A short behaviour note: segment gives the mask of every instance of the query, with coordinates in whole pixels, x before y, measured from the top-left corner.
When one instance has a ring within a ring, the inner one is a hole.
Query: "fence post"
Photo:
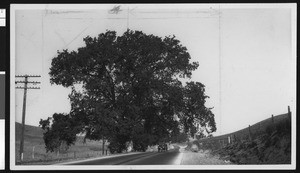
[[[251,142],[252,140],[251,130],[250,127],[251,127],[250,124],[248,130],[249,128],[249,136]]]
[[[228,143],[230,144],[231,141],[229,140],[231,140],[229,135],[228,137]]]
[[[290,106],[288,106],[288,117],[290,121],[291,119],[291,115]]]
[[[34,160],[34,152],[35,146],[33,146],[32,157]]]
[[[234,142],[236,142],[237,141],[235,133],[233,136]]]
[[[273,113],[271,117],[272,119],[272,123],[274,123],[274,118]]]

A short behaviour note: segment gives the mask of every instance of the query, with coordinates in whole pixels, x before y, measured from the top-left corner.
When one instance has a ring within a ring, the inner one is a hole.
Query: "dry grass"
[[[43,130],[39,127],[25,125],[24,146],[24,151],[23,160],[22,164],[50,164],[70,160],[82,159],[83,158],[98,157],[102,155],[102,141],[97,141],[87,140],[85,145],[82,140],[82,137],[78,137],[78,139],[74,145],[70,146],[70,148],[65,152],[56,153],[46,152],[45,146],[43,138]],[[18,123],[16,123],[16,133],[15,150],[16,164],[21,164],[19,156],[20,142],[20,137],[21,125]],[[107,148],[105,145],[105,152]],[[108,152],[109,155],[109,151]]]
[[[200,150],[199,152],[186,151],[180,151],[183,152],[183,157],[181,163],[181,165],[224,165],[231,164],[231,163],[220,159],[218,158],[220,157],[211,155],[209,151],[208,150],[202,151],[204,150]]]
[[[195,141],[194,142],[198,144],[199,148],[200,147],[200,143],[202,143],[204,148],[217,149],[224,147],[228,144],[228,137],[230,137],[232,142],[235,141],[240,141],[249,140],[251,134],[251,137],[254,138],[266,132],[268,126],[274,125],[278,125],[277,124],[287,120],[290,118],[288,112],[287,114],[283,114],[279,115],[273,117],[273,121],[271,117],[250,126],[250,131],[251,133],[249,133],[249,127],[247,127],[238,131],[231,133],[223,135],[210,138],[205,138]]]
[[[58,153],[56,152],[46,152],[45,145],[40,143],[36,143],[29,140],[25,140],[24,147],[24,160],[22,164],[49,164],[54,161],[58,162],[56,161],[72,160],[80,158],[84,158],[97,157],[102,155],[102,142],[100,141],[96,143],[92,141],[91,142],[87,141],[88,142],[84,144],[80,142],[76,142],[76,144],[72,146],[65,152]],[[20,143],[18,140],[16,143],[16,164],[20,164],[19,153],[18,154]],[[106,150],[106,146],[104,149]],[[108,153],[109,155],[109,151],[107,151]]]
[[[36,143],[29,140],[25,140],[24,147],[24,159],[22,164],[50,164],[53,162],[59,162],[69,160],[75,160],[81,158],[86,158],[97,157],[102,156],[102,143],[101,141],[97,142],[92,141],[88,141],[84,144],[80,142],[76,142],[76,144],[72,146],[65,152],[58,153],[56,152],[46,152],[45,145],[40,143]],[[20,145],[20,141],[16,141],[16,154],[15,152],[16,159],[16,164],[20,164],[19,153],[18,153]],[[104,149],[106,150],[106,146]],[[109,151],[107,151],[108,153],[109,155]]]

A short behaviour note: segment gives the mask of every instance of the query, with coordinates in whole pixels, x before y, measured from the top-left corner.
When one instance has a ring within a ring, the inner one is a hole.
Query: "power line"
[[[16,87],[16,89],[40,89],[40,87],[26,87],[28,88],[22,87]]]
[[[40,84],[42,82],[32,81],[28,81],[27,83]],[[15,81],[15,83],[25,83],[25,81]]]
[[[17,75],[14,77],[42,77],[39,75]]]

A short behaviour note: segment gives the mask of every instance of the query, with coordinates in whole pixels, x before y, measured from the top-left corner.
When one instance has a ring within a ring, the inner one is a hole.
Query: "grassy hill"
[[[192,142],[188,145],[187,149],[197,152],[200,149],[207,149],[212,150],[212,153],[219,154],[223,158],[237,164],[291,164],[291,117],[289,113],[272,117],[265,120],[259,122],[253,125],[235,132],[219,136],[197,140]]]
[[[261,135],[260,134],[265,132],[269,126],[274,125],[275,125],[290,118],[288,113],[284,114],[281,114],[264,120],[254,124],[249,127],[244,128],[240,130],[230,133],[210,138],[205,138],[198,140],[201,143],[212,143],[216,144],[212,147],[219,148],[224,145],[229,143],[228,139],[230,136],[230,140],[233,141],[237,140],[239,141],[244,140],[248,140],[251,134],[252,139],[253,138],[257,135]],[[250,127],[250,132],[249,130]]]
[[[45,146],[43,138],[43,129],[37,126],[25,125],[24,140],[24,160],[22,164],[51,164],[55,162],[59,162],[67,160],[72,160],[81,158],[96,157],[102,155],[102,141],[86,140],[86,143],[83,143],[83,136],[77,136],[77,141],[76,139],[75,145],[70,146],[67,151],[56,152],[50,153],[52,152],[46,152]],[[15,130],[16,134],[15,139],[16,139],[15,144],[15,150],[16,164],[20,164],[19,153],[20,146],[21,132],[22,124],[15,122]],[[105,146],[105,150],[108,148]]]
[[[41,127],[28,125],[25,124],[24,139],[26,141],[31,140],[29,141],[36,143],[41,144],[45,143],[43,141],[43,131]],[[17,142],[18,141],[22,138],[21,137],[22,124],[21,124],[17,122],[15,124],[15,130],[16,134],[15,138]]]

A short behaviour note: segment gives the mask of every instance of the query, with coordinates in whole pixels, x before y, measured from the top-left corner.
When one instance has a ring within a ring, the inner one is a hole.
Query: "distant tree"
[[[201,133],[200,133],[196,135],[196,139],[199,140],[206,137],[205,134]]]
[[[211,131],[216,131],[215,127],[214,116],[210,109],[205,107],[204,85],[198,82],[188,82],[185,87],[179,79],[182,78],[191,78],[192,72],[198,67],[198,63],[194,62],[190,63],[190,56],[186,49],[174,36],[170,36],[163,38],[152,35],[148,35],[140,31],[127,30],[122,36],[117,36],[115,31],[109,31],[99,34],[96,38],[88,37],[84,38],[85,46],[80,48],[76,51],[63,50],[62,52],[58,51],[58,55],[53,58],[49,74],[51,83],[72,88],[72,92],[69,96],[71,103],[70,119],[75,122],[74,127],[79,128],[87,134],[87,138],[92,139],[97,139],[106,138],[110,143],[110,149],[114,152],[121,152],[126,149],[126,142],[133,141],[133,145],[134,149],[144,151],[148,145],[154,144],[158,142],[162,139],[167,139],[174,130],[178,129],[178,126],[184,126],[184,131],[193,134],[197,132],[196,123],[209,127]],[[77,85],[82,86],[82,90],[76,90]],[[179,122],[173,117],[178,114]]]
[[[46,147],[46,152],[50,151],[52,152],[57,150],[61,148],[62,147],[66,147],[72,144],[73,144],[76,139],[76,135],[79,131],[74,128],[73,123],[73,122],[67,114],[59,114],[55,113],[54,115],[53,113],[53,118],[48,118],[47,120],[43,120],[41,119],[39,123],[42,128],[45,132],[43,137]],[[52,125],[50,125],[51,121],[52,119]]]
[[[213,134],[210,134],[206,137],[210,138],[213,137]]]

